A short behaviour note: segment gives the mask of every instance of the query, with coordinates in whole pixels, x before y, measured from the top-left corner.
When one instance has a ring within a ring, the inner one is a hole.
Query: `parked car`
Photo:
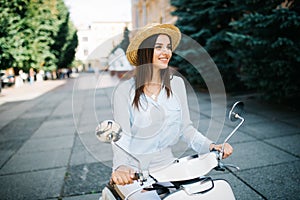
[[[11,86],[15,84],[15,76],[13,75],[7,75],[6,73],[2,72],[1,73],[1,85],[3,89],[5,86]]]

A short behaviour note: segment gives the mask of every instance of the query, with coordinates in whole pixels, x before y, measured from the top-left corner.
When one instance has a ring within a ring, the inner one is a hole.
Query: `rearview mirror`
[[[104,120],[106,121],[102,121],[96,128],[96,137],[102,142],[108,143],[115,142],[119,140],[121,136],[120,134],[122,130],[119,124],[112,120]]]
[[[244,103],[240,101],[237,102],[236,101],[229,112],[229,115],[228,116],[231,122],[232,120],[233,122],[239,119],[240,119],[241,115],[243,111],[244,105]]]

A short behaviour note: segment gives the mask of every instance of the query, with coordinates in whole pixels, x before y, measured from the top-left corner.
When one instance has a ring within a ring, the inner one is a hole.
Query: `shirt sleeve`
[[[180,101],[182,113],[182,124],[181,129],[183,136],[183,140],[189,144],[192,148],[194,150],[199,153],[205,153],[209,152],[209,147],[211,143],[213,143],[211,140],[206,137],[195,128],[194,127],[192,122],[190,118],[190,116],[187,99],[187,95],[185,85],[183,79],[177,76],[174,76],[172,80],[172,89],[176,96],[177,95]]]

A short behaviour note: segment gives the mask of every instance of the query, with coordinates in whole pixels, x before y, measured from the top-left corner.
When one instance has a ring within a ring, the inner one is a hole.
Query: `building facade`
[[[132,0],[132,28],[135,29],[142,27],[149,23],[168,23],[173,24],[176,22],[177,18],[171,15],[171,13],[175,8],[170,5],[170,0]]]
[[[85,26],[77,27],[78,42],[79,42],[76,52],[75,56],[76,60],[80,60],[83,64],[82,67],[84,71],[102,70],[107,68],[107,61],[109,54],[114,47],[123,39],[123,33],[126,26],[129,29],[131,29],[131,22],[124,21],[126,22],[92,22],[90,26]]]

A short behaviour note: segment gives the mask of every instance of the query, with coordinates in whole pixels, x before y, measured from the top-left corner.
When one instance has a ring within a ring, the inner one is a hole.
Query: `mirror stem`
[[[227,143],[227,142],[232,136],[236,131],[243,123],[244,122],[244,118],[240,116],[237,114],[235,114],[235,118],[237,118],[241,120],[241,121],[230,134],[225,140],[222,145],[222,150],[221,150],[219,159],[222,160],[224,149],[225,143]]]
[[[132,155],[127,151],[119,145],[113,141],[110,142],[121,150],[127,155],[133,159],[138,163],[139,174],[142,175],[142,170],[140,161],[135,157]]]

